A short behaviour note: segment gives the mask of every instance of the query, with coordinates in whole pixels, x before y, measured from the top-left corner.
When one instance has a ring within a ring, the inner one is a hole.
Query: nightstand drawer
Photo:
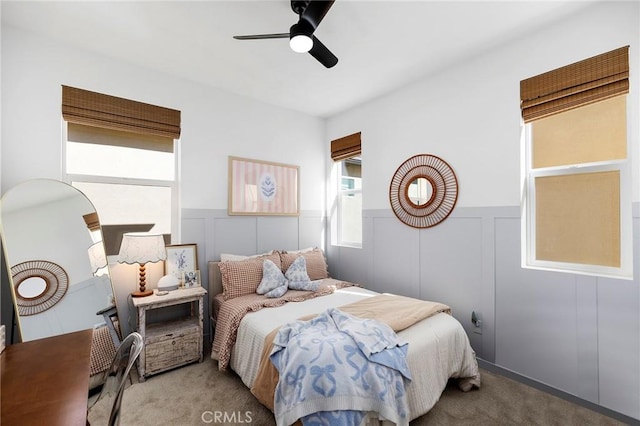
[[[191,328],[176,330],[175,332],[161,335],[157,335],[147,338],[145,343],[146,363],[145,370],[149,373],[157,372],[179,366],[189,362],[199,360],[201,356],[201,332],[199,327],[191,327]]]

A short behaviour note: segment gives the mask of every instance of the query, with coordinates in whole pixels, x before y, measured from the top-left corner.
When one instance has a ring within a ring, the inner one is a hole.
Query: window
[[[524,138],[523,195],[524,204],[522,250],[523,266],[527,267],[602,276],[632,278],[631,177],[627,146],[626,97],[628,90],[628,48],[621,48],[521,82],[521,94],[524,118],[526,123]]]
[[[177,145],[174,140],[179,134],[173,129],[153,129],[168,111],[175,125],[176,113],[179,133],[179,112],[149,105],[63,86],[63,117],[67,122],[65,127],[65,168],[66,180],[86,194],[93,203],[99,216],[107,255],[117,255],[123,234],[127,232],[147,232],[163,234],[167,244],[176,239],[178,227]],[[144,110],[143,130],[132,127],[131,115],[136,116],[137,110]],[[104,112],[106,104],[118,109],[117,116],[111,111]],[[128,118],[119,123],[115,121],[128,114]],[[154,121],[153,125],[148,124],[149,120]]]
[[[339,170],[340,183],[338,193],[338,227],[339,243],[343,245],[356,246],[361,246],[362,242],[362,200],[361,157],[354,157],[339,162],[338,166]]]
[[[335,168],[337,176],[336,207],[333,223],[337,232],[333,233],[335,242],[340,245],[362,247],[362,169],[360,132],[332,141],[331,146],[331,152],[332,158],[335,162]]]

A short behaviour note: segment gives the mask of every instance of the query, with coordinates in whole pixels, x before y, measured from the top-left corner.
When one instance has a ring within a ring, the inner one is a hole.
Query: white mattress
[[[477,362],[467,336],[461,324],[449,314],[438,313],[397,334],[409,343],[407,359],[412,375],[412,380],[407,387],[408,402],[412,420],[429,411],[439,399],[450,377],[475,377],[479,386],[479,376]],[[266,335],[277,327],[306,315],[319,313],[330,307],[339,307],[379,293],[356,287],[348,287],[337,291],[331,295],[315,298],[302,302],[292,302],[276,308],[267,308],[245,315],[239,326],[236,341],[231,354],[230,366],[241,378],[247,387],[251,388],[256,377]]]

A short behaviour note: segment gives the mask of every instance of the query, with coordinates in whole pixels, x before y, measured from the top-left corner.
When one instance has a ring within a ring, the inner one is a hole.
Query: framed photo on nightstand
[[[165,275],[172,274],[183,283],[183,274],[186,272],[193,272],[198,270],[197,259],[197,244],[181,244],[179,245],[170,245],[166,246],[167,257],[165,263]]]
[[[196,287],[201,285],[200,277],[200,273],[199,269],[194,271],[184,271],[182,275],[182,279],[183,287],[188,288]]]

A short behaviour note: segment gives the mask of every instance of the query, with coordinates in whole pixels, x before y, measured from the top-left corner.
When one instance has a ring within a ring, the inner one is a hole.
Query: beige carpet
[[[219,372],[215,361],[205,357],[204,362],[190,365],[148,378],[145,382],[133,384],[124,391],[122,426],[165,425],[180,426],[212,424],[241,425],[275,425],[272,413],[257,402],[250,392],[233,372]],[[429,413],[411,422],[411,426],[434,425],[554,425],[562,426],[617,425],[624,424],[603,415],[509,379],[482,369],[482,389],[464,393],[451,383],[444,392],[440,400]],[[104,425],[110,408],[99,402],[95,405],[90,414],[90,421],[93,426]]]

